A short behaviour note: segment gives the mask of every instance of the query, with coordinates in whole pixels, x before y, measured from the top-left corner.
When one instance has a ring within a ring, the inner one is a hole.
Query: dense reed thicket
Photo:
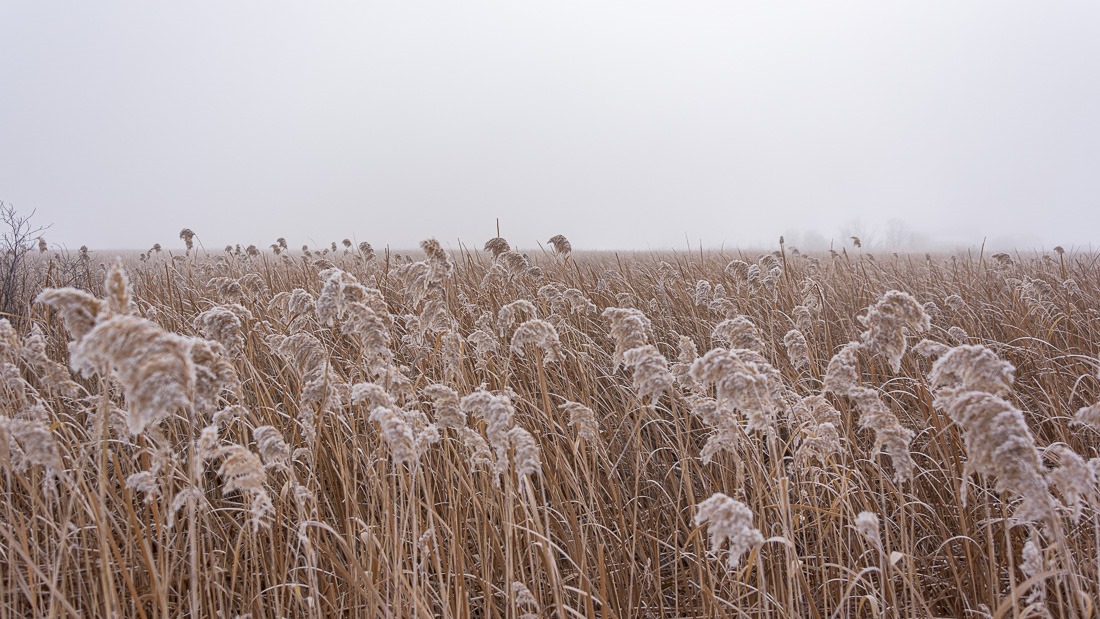
[[[84,251],[60,270],[48,251],[28,263],[38,295],[0,324],[0,617],[329,617],[915,617],[1097,616],[1100,558],[1100,376],[1100,261],[1093,254],[874,256],[859,249],[815,257],[787,249],[769,253],[575,253],[561,234],[530,258],[500,239],[452,254],[431,239],[414,256],[375,251],[366,243],[290,251],[286,242],[207,253],[185,229],[186,254],[171,255],[160,247],[115,261]]]

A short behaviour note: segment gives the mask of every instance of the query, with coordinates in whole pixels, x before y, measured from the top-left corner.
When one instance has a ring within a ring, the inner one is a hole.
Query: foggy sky
[[[476,246],[495,235],[495,217],[512,244],[527,247],[562,232],[579,248],[629,248],[773,244],[781,233],[792,242],[839,239],[854,230],[886,240],[889,223],[924,242],[958,244],[990,241],[1030,248],[1095,244],[1100,216],[1100,3],[1014,2],[620,2],[481,2],[291,3],[233,2],[4,2],[0,12],[0,199],[54,227],[45,235],[51,243],[99,248],[179,247],[178,230],[190,226],[209,250],[234,242],[266,246],[282,235],[294,246],[344,239],[409,248],[425,237]]]

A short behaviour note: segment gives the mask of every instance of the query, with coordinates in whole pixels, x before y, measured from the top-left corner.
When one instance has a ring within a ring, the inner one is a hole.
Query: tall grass
[[[523,254],[498,237],[479,251],[446,252],[434,239],[408,255],[376,251],[366,243],[290,251],[282,238],[267,251],[229,246],[223,254],[195,247],[196,233],[184,229],[185,254],[155,248],[110,266],[82,251],[83,278],[61,277],[48,251],[27,267],[40,293],[21,316],[0,323],[0,616],[219,617],[437,616],[448,617],[920,617],[1097,616],[1100,560],[1100,404],[1100,263],[1096,255],[872,255],[859,249],[815,257],[785,248],[759,256],[715,252],[622,254],[574,251],[562,235],[552,238],[554,251]]]

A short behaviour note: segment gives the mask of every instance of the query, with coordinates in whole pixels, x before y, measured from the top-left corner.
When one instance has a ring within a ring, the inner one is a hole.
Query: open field
[[[1100,445],[1100,258],[1094,254],[1009,255],[871,255],[851,246],[841,254],[674,252],[648,254],[570,253],[564,239],[527,259],[497,238],[481,248],[450,254],[431,241],[411,257],[350,244],[315,250],[152,251],[115,261],[104,253],[56,257],[47,251],[29,261],[24,310],[0,325],[0,616],[233,617],[926,617],[1097,616],[1100,583]]]

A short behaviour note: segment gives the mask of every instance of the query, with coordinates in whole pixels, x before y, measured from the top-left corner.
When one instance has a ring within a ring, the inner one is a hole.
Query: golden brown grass
[[[224,617],[432,616],[453,617],[921,617],[1098,616],[1100,557],[1099,454],[1100,259],[1088,253],[1029,256],[836,254],[570,253],[567,240],[529,258],[495,238],[480,250],[449,254],[431,240],[416,257],[375,251],[366,243],[293,253],[281,239],[270,252],[229,247],[221,255],[193,248],[185,229],[186,255],[155,249],[114,269],[83,253],[83,268],[62,278],[47,252],[30,265],[39,288],[83,288],[45,293],[0,332],[0,616]]]

